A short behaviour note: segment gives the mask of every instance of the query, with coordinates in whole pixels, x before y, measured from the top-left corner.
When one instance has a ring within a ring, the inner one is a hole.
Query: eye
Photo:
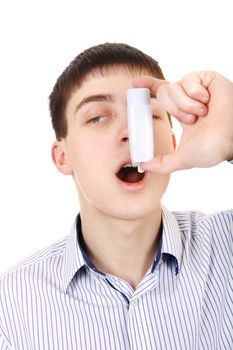
[[[162,118],[158,115],[154,115],[153,113],[153,118],[154,120],[158,120]]]
[[[100,116],[96,116],[92,118],[87,122],[89,123],[95,124],[99,123],[104,122],[108,117],[104,115],[98,115]]]

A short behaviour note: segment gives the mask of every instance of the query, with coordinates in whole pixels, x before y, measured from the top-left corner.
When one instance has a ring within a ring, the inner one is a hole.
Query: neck
[[[101,270],[102,272],[116,276],[126,281],[135,289],[147,271],[154,259],[160,238],[161,212],[160,206],[153,214],[142,219],[128,220],[109,217],[102,213],[94,214],[87,211],[81,211],[83,241],[85,251],[97,269]]]

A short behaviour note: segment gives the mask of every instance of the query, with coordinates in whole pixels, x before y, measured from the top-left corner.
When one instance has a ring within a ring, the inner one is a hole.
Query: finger
[[[203,82],[205,77],[203,76],[204,72],[200,73],[198,72],[196,73],[192,73],[187,75],[182,79],[181,84],[186,93],[192,98],[201,102],[205,103],[205,104],[209,102],[210,96],[208,90],[204,87]]]
[[[141,87],[145,87],[149,89],[153,92],[156,93],[158,89],[161,85],[165,85],[169,83],[165,80],[159,79],[149,76],[143,76],[141,77],[135,78],[132,83],[134,87],[138,88]]]
[[[169,113],[176,117],[179,121],[183,122],[187,122],[187,115],[191,115],[199,117],[203,117],[207,115],[208,109],[206,105],[192,98],[190,98],[184,90],[180,83],[174,83],[164,86],[160,86],[157,92],[157,97],[159,101],[163,106],[163,107],[167,109]]]
[[[167,92],[171,85],[168,81],[159,79],[149,76],[145,76],[141,77],[133,79],[133,87],[147,87],[153,92],[161,96],[160,101],[162,105],[171,115],[175,116],[178,121],[188,124],[193,124],[196,120],[196,115],[190,112],[188,112],[178,107],[177,103],[174,103],[173,98],[176,99],[176,91],[174,91],[173,96],[170,97]],[[198,112],[198,116],[204,116],[207,112],[206,108],[203,104],[204,110]],[[195,110],[197,114],[198,107],[190,109]],[[188,105],[186,102],[186,109],[188,109],[187,106]],[[174,83],[173,89],[176,88]],[[184,92],[183,95],[184,98]],[[200,104],[199,107],[200,110]],[[163,88],[164,85],[164,90]]]
[[[173,153],[162,156],[159,156],[147,162],[140,163],[140,168],[144,169],[143,170],[157,173],[162,174],[169,174],[169,173],[183,169],[188,169],[192,167],[191,165],[182,163],[179,158],[178,153],[175,152]]]

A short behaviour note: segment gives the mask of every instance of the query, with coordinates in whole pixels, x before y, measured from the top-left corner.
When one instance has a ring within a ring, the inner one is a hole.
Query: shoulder
[[[56,265],[56,269],[58,272],[63,264],[64,256],[64,252],[66,247],[67,237],[66,237],[37,252],[18,263],[9,269],[4,273],[0,277],[0,295],[2,299],[3,293],[14,285],[16,287],[17,283],[24,284],[23,280],[27,280],[41,274],[45,275],[45,274],[49,275]]]
[[[61,282],[61,275],[63,267],[64,254],[67,238],[65,238],[39,251],[14,266],[0,276],[0,349],[1,347],[1,338],[2,341],[10,344],[9,340],[13,337],[10,331],[13,321],[19,329],[25,315],[26,305],[29,305],[30,308],[36,307],[39,301],[37,294],[39,290],[46,289],[47,286],[60,286]]]
[[[180,229],[183,246],[186,251],[192,252],[192,255],[200,258],[204,256],[210,259],[214,258],[228,261],[231,259],[232,249],[233,221],[233,210],[226,210],[207,215],[201,212],[196,211],[180,212],[174,212],[177,221]]]
[[[186,212],[177,211],[173,212],[174,216],[175,216],[179,226],[181,230],[187,229],[191,229],[193,234],[198,234],[200,229],[204,228],[209,231],[219,229],[222,231],[231,231],[233,223],[233,210],[226,210],[210,214],[206,214],[202,212],[198,211],[184,211]]]
[[[224,234],[228,232],[232,233],[233,225],[233,210],[225,210],[227,211],[222,211],[211,214],[206,214],[202,212],[198,211],[189,211],[185,212],[177,211],[173,212],[174,217],[175,216],[181,231],[186,230],[191,231],[192,235],[197,235],[205,233],[203,232],[209,233],[207,232],[214,234],[218,230],[219,232]]]
[[[51,291],[55,291],[60,290],[62,283],[62,279],[64,267],[66,245],[67,241],[67,236],[65,238],[41,250],[27,258],[11,268],[0,276],[0,338],[4,339],[4,341],[10,344],[9,339],[14,339],[15,334],[12,333],[12,325],[15,325],[17,332],[21,330],[29,324],[31,319],[30,317],[37,317],[37,308],[42,309],[46,299],[51,296]],[[30,310],[32,316],[29,314],[28,310]],[[0,342],[0,349],[1,347],[1,340]]]

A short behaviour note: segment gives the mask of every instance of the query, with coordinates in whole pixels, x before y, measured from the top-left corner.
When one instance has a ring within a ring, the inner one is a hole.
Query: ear
[[[175,135],[172,131],[172,141],[174,149],[175,151],[176,149],[177,144]]]
[[[68,161],[66,152],[66,148],[64,142],[65,141],[57,141],[53,143],[51,152],[52,158],[53,161],[55,165],[60,172],[65,175],[69,175],[73,173],[72,169]]]

